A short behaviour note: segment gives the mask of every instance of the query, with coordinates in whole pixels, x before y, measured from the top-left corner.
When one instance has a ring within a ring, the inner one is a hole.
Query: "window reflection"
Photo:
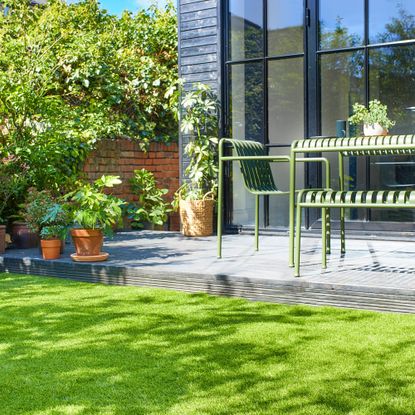
[[[261,57],[263,54],[263,6],[262,1],[242,0],[230,0],[229,5],[229,58],[232,60],[237,60]]]
[[[230,136],[235,139],[246,139],[260,141],[262,142],[264,138],[264,117],[263,98],[264,94],[263,75],[263,63],[258,63],[236,64],[230,66],[230,98],[229,102],[230,112]],[[233,190],[232,195],[233,217],[232,223],[240,225],[248,225],[254,223],[254,197],[246,191],[243,184],[243,180],[237,163],[233,163],[232,176],[233,174],[232,183]]]
[[[285,0],[268,0],[268,55],[272,56],[295,53],[300,53],[304,51],[303,39],[304,29],[303,25],[304,17],[304,9],[303,0],[292,0],[288,2]]]
[[[370,0],[369,25],[369,35],[371,43],[383,43],[411,39],[415,39],[415,0]]]
[[[331,0],[320,0],[320,18],[319,23],[320,45],[320,49],[337,49],[362,45],[364,37],[364,0],[335,1]]]
[[[264,128],[263,121],[263,88],[263,64],[262,63],[252,63],[232,65],[230,69],[230,98],[231,136],[236,139],[248,139],[252,140],[263,141]]]
[[[304,137],[304,77],[303,58],[278,60],[269,62],[268,73],[268,82],[269,86],[268,99],[269,123],[269,142],[273,144],[288,145],[295,139]]]

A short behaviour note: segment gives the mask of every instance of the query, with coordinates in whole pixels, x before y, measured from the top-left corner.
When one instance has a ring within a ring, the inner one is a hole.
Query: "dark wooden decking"
[[[316,238],[304,238],[302,278],[293,278],[291,269],[287,266],[287,252],[288,238],[280,236],[261,236],[261,251],[253,252],[253,237],[249,235],[228,235],[224,237],[224,257],[221,261],[216,258],[216,238],[185,238],[176,233],[160,232],[128,232],[118,234],[115,238],[106,242],[104,250],[111,254],[109,262],[88,264],[71,262],[69,255],[73,249],[67,245],[65,257],[56,261],[45,261],[41,259],[38,250],[9,250],[4,256],[0,256],[0,272],[9,272],[49,276],[109,284],[146,286],[193,292],[204,292],[216,295],[235,296],[255,300],[295,304],[324,305],[384,311],[415,313],[415,243],[411,242],[348,240],[348,252],[344,258],[340,257],[338,240],[333,241],[333,253],[330,257],[327,271],[320,272],[320,241]]]

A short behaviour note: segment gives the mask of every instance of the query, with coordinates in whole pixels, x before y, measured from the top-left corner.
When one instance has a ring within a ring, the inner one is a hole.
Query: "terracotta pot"
[[[6,240],[6,226],[4,225],[0,225],[0,254],[3,254],[5,251],[6,243],[5,238]]]
[[[13,243],[16,248],[22,249],[26,249],[35,248],[39,246],[39,236],[35,233],[30,231],[27,224],[23,222],[14,222],[11,226],[11,238]]]
[[[40,241],[42,252],[43,259],[47,260],[51,260],[60,258],[60,256],[62,241],[59,239],[53,239],[51,240],[42,240]]]
[[[71,234],[76,251],[77,256],[95,256],[100,254],[102,249],[103,241],[103,234],[101,230],[97,229],[72,229]]]
[[[381,136],[386,135],[388,134],[388,130],[384,129],[379,123],[374,123],[376,124],[364,124],[364,135],[367,136]]]

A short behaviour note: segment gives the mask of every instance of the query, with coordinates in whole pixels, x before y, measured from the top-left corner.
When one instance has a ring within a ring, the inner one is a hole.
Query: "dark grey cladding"
[[[221,77],[220,64],[221,60],[220,53],[221,48],[220,43],[220,0],[178,0],[179,34],[179,73],[184,82],[184,90],[191,90],[195,84],[200,83],[208,84],[220,95],[220,87]],[[183,156],[183,150],[190,137],[180,134],[180,138],[181,178],[184,178],[184,170],[188,162]]]

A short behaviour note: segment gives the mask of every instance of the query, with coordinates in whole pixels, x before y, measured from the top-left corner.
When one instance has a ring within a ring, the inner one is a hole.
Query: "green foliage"
[[[178,198],[189,200],[201,200],[208,194],[215,195],[217,186],[217,150],[218,122],[219,106],[217,97],[208,85],[199,84],[196,89],[187,93],[182,100],[182,109],[181,128],[182,132],[191,136],[190,142],[185,148],[185,153],[189,158],[189,164],[185,172],[189,180],[181,186],[177,194],[176,203]]]
[[[349,122],[355,125],[362,123],[369,125],[380,124],[383,128],[387,130],[391,127],[395,125],[395,122],[389,119],[387,111],[387,105],[382,104],[379,100],[373,100],[369,102],[369,108],[366,108],[363,104],[355,103],[353,106],[353,115],[349,118]]]
[[[101,229],[107,234],[111,234],[114,225],[120,222],[122,217],[122,207],[125,203],[124,201],[111,195],[104,193],[105,188],[111,188],[115,185],[122,184],[118,176],[103,176],[92,184],[87,183],[80,186],[77,190],[66,195],[65,198],[69,203],[69,207],[73,222],[81,228],[90,229]]]
[[[44,227],[43,227],[40,232],[40,238],[44,240],[60,239],[61,240],[65,239],[67,234],[67,227],[62,225],[49,225]]]
[[[49,209],[53,207],[55,201],[49,191],[38,191],[35,189],[29,189],[29,195],[28,193],[27,203],[23,212],[23,218],[26,223],[31,231],[37,233],[41,231],[45,216],[48,214]]]
[[[122,17],[113,16],[100,9],[97,0],[85,0],[72,4],[59,0],[49,0],[45,6],[33,7],[25,0],[6,0],[1,3],[9,8],[7,13],[0,13],[0,157],[14,156],[15,164],[27,170],[28,184],[43,189],[69,190],[78,177],[87,156],[98,139],[128,136],[145,145],[152,141],[167,141],[177,137],[177,28],[175,11],[171,2],[162,11],[154,7],[136,14],[124,13]]]
[[[61,204],[55,202],[48,208],[45,214],[42,219],[41,225],[46,226],[53,226],[58,225],[66,227],[70,224],[70,218],[69,213],[67,208]]]
[[[144,223],[149,223],[153,225],[162,225],[167,221],[169,212],[171,212],[171,205],[162,198],[168,193],[168,189],[159,189],[153,173],[143,169],[134,171],[134,176],[130,181],[131,189],[138,197],[138,201],[137,205],[130,205],[128,209],[129,217],[132,221],[132,226],[135,228],[142,228]]]
[[[23,198],[27,184],[27,178],[24,172],[16,170],[11,160],[2,160],[0,166],[0,224],[6,223],[7,220],[14,212],[16,206],[14,202]]]

